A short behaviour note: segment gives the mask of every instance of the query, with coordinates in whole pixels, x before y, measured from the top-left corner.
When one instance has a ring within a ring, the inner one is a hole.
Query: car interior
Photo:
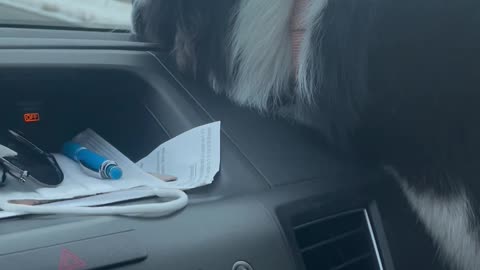
[[[234,104],[224,96],[184,77],[174,68],[169,53],[162,45],[134,41],[128,32],[31,28],[0,28],[0,89],[1,115],[4,126],[14,126],[37,140],[49,151],[57,151],[61,143],[86,128],[92,128],[134,162],[163,142],[195,127],[221,120],[221,169],[212,185],[186,192],[190,200],[186,208],[165,218],[149,218],[114,216],[30,215],[0,220],[0,269],[58,269],[61,251],[67,248],[85,263],[79,269],[163,269],[194,270],[219,269],[248,270],[252,269],[357,270],[419,270],[444,268],[435,247],[394,181],[354,159],[335,153],[320,141],[313,130],[280,118],[274,118]],[[42,113],[42,121],[35,126],[22,122],[23,112],[33,109]]]

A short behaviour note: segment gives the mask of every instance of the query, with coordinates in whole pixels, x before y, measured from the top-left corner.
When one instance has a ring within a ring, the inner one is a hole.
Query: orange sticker
[[[40,120],[40,114],[38,113],[25,113],[24,116],[24,120],[26,123],[39,122]]]

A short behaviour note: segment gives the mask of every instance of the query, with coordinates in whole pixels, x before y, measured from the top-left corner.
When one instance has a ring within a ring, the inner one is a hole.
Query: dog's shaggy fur
[[[331,144],[341,149],[354,149],[356,153],[386,169],[399,181],[409,201],[453,267],[465,270],[480,269],[480,231],[478,226],[479,204],[474,192],[479,190],[480,146],[480,125],[476,123],[480,110],[480,2],[473,0],[313,0],[304,15],[306,30],[297,67],[293,66],[290,29],[294,0],[135,0],[133,17],[134,31],[141,39],[163,43],[170,48],[179,69],[196,80],[207,83],[216,91],[225,94],[240,105],[252,107],[261,111],[284,116],[309,125],[319,130]]]

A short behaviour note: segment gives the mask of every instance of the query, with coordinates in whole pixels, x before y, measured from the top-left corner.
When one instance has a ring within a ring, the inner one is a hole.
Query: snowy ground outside
[[[0,0],[0,5],[2,5],[26,11],[30,13],[49,17],[58,21],[63,21],[72,24],[85,27],[103,27],[110,28],[129,29],[131,24],[130,19],[131,7],[131,1],[127,0]]]

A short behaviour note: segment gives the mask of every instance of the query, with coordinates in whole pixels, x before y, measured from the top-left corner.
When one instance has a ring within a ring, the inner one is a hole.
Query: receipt
[[[153,175],[160,175],[175,176],[178,180],[166,184],[171,187],[185,190],[207,185],[213,182],[215,176],[218,172],[220,168],[220,122],[215,122],[192,129],[164,143],[144,158],[140,160],[137,164],[142,170]]]

